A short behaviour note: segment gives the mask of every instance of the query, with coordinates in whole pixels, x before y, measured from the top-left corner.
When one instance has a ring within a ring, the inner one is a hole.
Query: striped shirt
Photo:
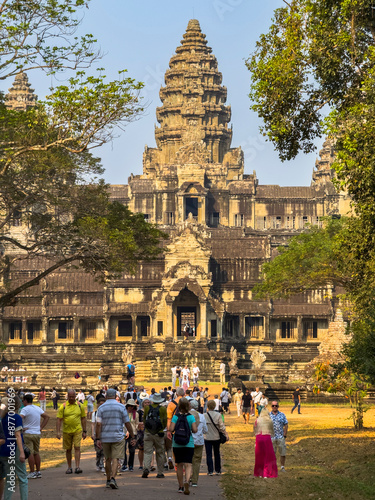
[[[96,422],[102,424],[101,433],[101,441],[105,443],[114,443],[122,441],[124,437],[124,424],[130,421],[129,420],[128,414],[124,406],[114,399],[109,399],[99,407],[97,411]]]

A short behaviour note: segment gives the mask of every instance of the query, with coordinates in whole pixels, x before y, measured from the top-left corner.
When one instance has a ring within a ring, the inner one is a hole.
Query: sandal
[[[72,474],[73,472],[72,468],[68,468],[66,471],[66,474]]]
[[[75,473],[78,474],[83,472],[82,469],[81,470],[78,466],[76,469],[75,467]]]

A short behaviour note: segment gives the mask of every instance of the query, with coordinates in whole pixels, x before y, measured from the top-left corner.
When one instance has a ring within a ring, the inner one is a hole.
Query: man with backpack
[[[144,468],[142,476],[144,478],[148,477],[151,465],[153,450],[155,447],[157,466],[157,478],[163,478],[165,477],[163,473],[164,467],[165,448],[164,443],[164,430],[167,425],[167,409],[159,405],[164,401],[160,394],[154,394],[152,398],[152,404],[146,407],[144,410],[143,420],[145,429],[144,438]]]
[[[129,363],[127,366],[127,379],[129,384],[133,386],[134,386],[135,380],[135,366],[133,363]]]

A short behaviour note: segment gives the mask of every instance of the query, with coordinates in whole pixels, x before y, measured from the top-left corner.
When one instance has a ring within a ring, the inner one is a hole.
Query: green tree
[[[368,362],[374,364],[369,354],[373,344],[372,329],[375,324],[375,167],[375,8],[372,0],[284,0],[284,6],[276,10],[268,33],[261,35],[252,56],[246,62],[252,78],[250,97],[253,102],[251,107],[263,120],[262,132],[272,141],[282,161],[292,159],[300,152],[309,152],[315,149],[316,138],[327,135],[335,141],[336,159],[332,166],[336,172],[336,184],[351,195],[356,217],[346,221],[344,233],[337,239],[342,243],[337,255],[337,246],[319,257],[325,266],[313,265],[305,281],[301,276],[302,285],[306,287],[310,277],[312,287],[319,286],[319,277],[324,278],[327,261],[334,275],[332,281],[327,274],[327,282],[335,283],[337,266],[344,279],[343,283],[354,308],[353,341],[348,352],[362,373],[368,373],[368,363],[360,361],[360,353],[368,357]],[[309,262],[301,265],[308,267],[318,261],[312,257]]]
[[[286,298],[296,294],[319,288],[342,286],[347,289],[352,281],[350,271],[346,268],[343,254],[341,250],[347,219],[330,219],[326,218],[324,227],[310,226],[302,233],[290,239],[287,246],[278,248],[278,255],[271,261],[264,264],[262,268],[264,279],[254,287],[253,291],[258,298]]]
[[[108,188],[100,178],[103,170],[98,159],[92,156],[90,150],[111,141],[118,131],[142,114],[140,94],[143,84],[126,76],[126,72],[121,70],[117,80],[108,81],[102,68],[88,75],[83,70],[91,67],[101,57],[93,36],[76,37],[76,31],[80,22],[79,10],[89,5],[89,0],[45,0],[33,1],[3,0],[0,4],[0,80],[33,70],[42,70],[49,74],[70,70],[67,83],[53,88],[44,101],[24,111],[10,110],[0,99],[0,306],[14,304],[20,294],[26,294],[28,288],[38,283],[45,276],[64,265],[79,265],[103,279],[108,279],[122,272],[133,272],[138,261],[156,258],[163,251],[160,241],[164,236],[155,226],[144,221],[142,214],[132,214],[127,207],[109,201]],[[14,279],[23,261],[34,261],[31,272],[20,281]]]
[[[334,394],[342,395],[348,399],[353,410],[351,417],[356,430],[363,430],[363,422],[364,414],[371,407],[363,402],[370,386],[366,378],[358,376],[357,374],[350,371],[347,366],[343,363],[336,364],[326,361],[318,363],[314,368],[313,379],[315,380],[314,391],[317,395],[322,391]]]

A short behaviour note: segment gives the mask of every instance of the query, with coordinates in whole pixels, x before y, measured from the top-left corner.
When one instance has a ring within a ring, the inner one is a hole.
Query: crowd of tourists
[[[175,372],[172,367],[172,380],[176,382],[175,387],[167,386],[157,392],[154,388],[148,393],[143,386],[136,387],[130,382],[125,392],[121,393],[118,387],[103,387],[98,391],[69,390],[62,395],[63,402],[59,403],[60,395],[55,387],[49,394],[56,412],[56,437],[60,440],[65,451],[67,465],[66,474],[82,474],[81,461],[81,444],[88,436],[87,422],[91,421],[91,437],[96,454],[95,459],[96,471],[106,474],[105,487],[111,489],[118,489],[116,478],[118,474],[135,471],[135,457],[137,453],[139,471],[143,479],[147,479],[153,471],[157,479],[164,479],[166,471],[176,471],[178,491],[187,495],[198,485],[204,450],[208,476],[220,475],[222,471],[220,448],[229,438],[225,424],[225,413],[230,413],[230,402],[235,404],[238,419],[242,417],[246,425],[254,415],[254,432],[256,439],[254,476],[265,477],[277,477],[276,453],[280,454],[281,470],[285,471],[286,448],[285,441],[288,430],[288,422],[284,413],[280,412],[278,401],[273,401],[269,412],[267,399],[257,387],[251,393],[247,388],[244,394],[240,388],[231,395],[227,387],[223,387],[221,393],[210,395],[207,388],[193,384],[192,389],[179,386]],[[28,480],[41,478],[40,437],[49,419],[46,410],[46,392],[43,387],[38,394],[20,391],[16,394],[11,388],[1,400],[0,451],[0,497],[9,500],[15,489],[15,477],[18,477],[21,500],[28,499]],[[298,387],[293,396],[296,408],[300,411],[300,395]],[[194,382],[198,382],[198,377],[193,371]],[[26,461],[29,466],[29,474],[26,469]],[[38,398],[39,406],[33,403]]]

